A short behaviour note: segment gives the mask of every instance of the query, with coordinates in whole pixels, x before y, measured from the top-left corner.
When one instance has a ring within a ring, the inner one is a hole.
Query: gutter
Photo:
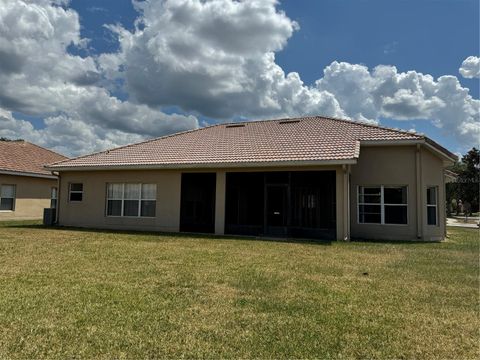
[[[32,177],[42,178],[51,179],[57,179],[57,176],[53,175],[43,174],[28,172],[13,171],[7,170],[0,170],[0,174],[7,175],[19,176]]]
[[[348,165],[357,163],[357,159],[347,159],[343,160],[317,160],[295,161],[275,161],[253,162],[210,163],[170,164],[146,164],[108,165],[66,166],[46,166],[45,168],[51,171],[83,171],[92,170],[96,171],[105,170],[135,170],[176,169],[181,169],[185,170],[192,169],[245,168],[255,168],[260,167],[264,168],[288,166],[310,166],[333,165]]]

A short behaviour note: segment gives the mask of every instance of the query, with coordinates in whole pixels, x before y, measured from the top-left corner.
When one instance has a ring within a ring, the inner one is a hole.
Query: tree
[[[473,211],[478,211],[479,207],[479,199],[480,167],[480,151],[474,147],[467,154],[462,157],[462,162],[465,166],[464,170],[459,175],[459,179],[462,185],[460,188],[461,190],[460,194],[464,200],[470,202]]]
[[[446,194],[447,196],[447,206],[451,203],[452,199],[458,200],[461,199],[464,203],[469,202],[471,206],[471,210],[476,213],[479,209],[480,160],[480,151],[474,147],[466,154],[462,157],[461,162],[458,162],[448,169],[459,175],[456,182],[447,184]]]

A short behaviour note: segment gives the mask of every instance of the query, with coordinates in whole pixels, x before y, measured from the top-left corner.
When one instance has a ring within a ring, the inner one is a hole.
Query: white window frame
[[[431,185],[426,187],[427,190],[426,194],[427,198],[426,197],[427,213],[427,226],[439,226],[438,206],[438,202],[439,198],[438,193],[438,189],[439,187],[435,185]],[[435,224],[428,224],[428,208],[430,207],[434,207],[435,209]],[[429,204],[428,201],[428,190],[432,188],[435,189],[435,204]]]
[[[156,218],[156,216],[141,216],[141,201],[153,201],[157,202],[156,197],[152,199],[148,198],[142,198],[142,190],[144,185],[155,185],[155,196],[157,193],[157,184],[151,183],[106,183],[106,193],[105,216],[107,217],[118,218],[122,217],[127,218]],[[138,202],[138,211],[137,215],[127,215],[129,216],[124,215],[124,200],[137,200],[135,199],[125,199],[125,184],[136,184],[140,185],[140,188]],[[117,198],[109,198],[108,193],[108,189],[109,185],[114,185],[112,184],[122,185],[122,195],[121,199]],[[108,215],[108,201],[121,201],[121,215]]]
[[[83,202],[84,196],[84,184],[80,182],[71,182],[73,183],[69,183],[69,194],[68,201],[77,203],[79,202]],[[82,200],[71,200],[71,194],[73,194],[74,193],[81,193],[82,195]],[[76,184],[81,184],[82,185],[82,189],[81,191],[77,190],[72,190],[72,185]]]
[[[357,185],[357,224],[362,225],[377,225],[400,226],[408,226],[409,222],[409,216],[408,197],[409,199],[408,193],[409,189],[408,185]],[[406,207],[407,211],[407,221],[405,224],[401,224],[385,223],[385,206],[401,206]],[[360,222],[360,205],[369,205],[380,206],[381,223]],[[406,188],[406,197],[407,201],[406,204],[390,204],[384,202],[384,188]],[[360,202],[360,188],[380,188],[380,203],[366,203]]]
[[[382,186],[378,185],[360,185],[358,186],[357,187],[357,223],[360,224],[378,225],[383,224],[384,220],[384,216],[382,208],[383,198],[383,191]],[[360,206],[380,206],[380,211],[381,221],[380,223],[360,222]],[[380,203],[370,203],[360,202],[360,188],[380,188]]]
[[[12,209],[4,210],[0,210],[0,212],[14,212],[16,207],[16,184],[0,184],[0,202],[1,200],[1,187],[4,186],[13,186],[13,198],[7,198],[9,199],[13,199],[12,205]]]

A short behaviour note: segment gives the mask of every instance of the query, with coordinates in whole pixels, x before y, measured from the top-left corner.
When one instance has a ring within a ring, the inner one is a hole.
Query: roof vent
[[[245,124],[230,124],[225,126],[227,128],[232,128],[245,127]]]
[[[298,123],[301,121],[299,120],[293,119],[295,120],[287,120],[279,121],[279,124],[287,124]]]

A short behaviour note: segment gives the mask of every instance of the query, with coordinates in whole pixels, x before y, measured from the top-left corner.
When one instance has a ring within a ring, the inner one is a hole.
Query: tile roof
[[[51,163],[61,161],[67,159],[66,157],[52,151],[22,140],[6,141],[0,140],[0,172],[16,172],[37,175],[52,175],[50,171],[46,170],[44,166]]]
[[[424,140],[424,136],[410,132],[381,127],[365,123],[322,117],[304,117],[292,119],[253,121],[240,123],[220,124],[170,135],[60,162],[49,166],[53,169],[62,168],[129,167],[172,166],[181,167],[223,164],[227,165],[277,162],[300,161],[308,162],[353,160],[357,158],[359,153],[359,141]]]

